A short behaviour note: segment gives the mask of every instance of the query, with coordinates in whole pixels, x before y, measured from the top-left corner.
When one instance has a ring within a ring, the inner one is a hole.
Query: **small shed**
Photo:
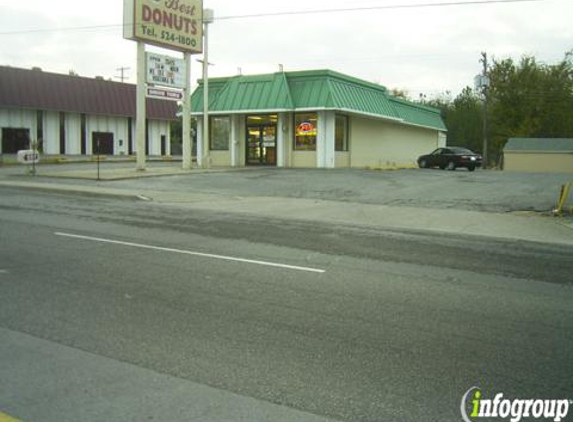
[[[504,148],[504,170],[511,171],[534,172],[561,173],[573,173],[573,139],[561,138],[510,138]]]

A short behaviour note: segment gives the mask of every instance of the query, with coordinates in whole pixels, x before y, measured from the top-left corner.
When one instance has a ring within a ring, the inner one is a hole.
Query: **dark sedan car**
[[[478,167],[482,167],[482,156],[473,152],[469,149],[458,147],[446,147],[444,148],[438,148],[430,154],[421,156],[418,159],[418,164],[420,168],[427,168],[438,167],[442,169],[453,170],[460,167],[464,167],[473,172]]]

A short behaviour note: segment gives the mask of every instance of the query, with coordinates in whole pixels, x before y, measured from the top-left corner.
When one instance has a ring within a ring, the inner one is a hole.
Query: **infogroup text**
[[[473,422],[481,418],[498,418],[501,420],[508,420],[511,422],[520,422],[523,418],[545,420],[551,420],[555,422],[563,421],[567,416],[572,405],[572,401],[568,399],[555,399],[551,400],[541,399],[510,399],[504,398],[504,393],[498,393],[491,399],[485,399],[482,392],[479,387],[473,387],[464,394],[461,403],[461,411],[464,422]],[[472,409],[471,410],[468,416],[468,409]]]

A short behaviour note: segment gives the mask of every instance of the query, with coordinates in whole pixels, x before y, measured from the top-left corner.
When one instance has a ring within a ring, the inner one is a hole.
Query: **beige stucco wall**
[[[573,173],[573,153],[521,153],[505,152],[504,157],[504,170],[509,171],[534,172],[562,173]]]
[[[351,167],[358,168],[368,167],[379,168],[415,167],[418,156],[429,153],[439,146],[439,131],[398,124],[387,121],[353,116],[350,120],[350,137]]]
[[[291,167],[296,168],[317,168],[317,153],[314,151],[293,151],[291,157]]]
[[[336,152],[335,155],[335,168],[346,168],[350,167],[350,153],[348,152]]]
[[[211,165],[216,167],[218,166],[225,167],[229,167],[231,164],[231,152],[229,151],[210,151]]]
[[[238,142],[237,147],[237,163],[238,167],[246,167],[246,146],[247,140],[246,115],[240,115],[237,119],[236,135],[236,139],[232,140]]]

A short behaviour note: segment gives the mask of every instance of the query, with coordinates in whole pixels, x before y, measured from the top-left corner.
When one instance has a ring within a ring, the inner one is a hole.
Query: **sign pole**
[[[186,70],[185,75],[185,82],[183,106],[182,128],[183,132],[182,136],[183,170],[190,170],[192,167],[192,153],[191,130],[191,53],[184,53]]]
[[[36,161],[37,147],[37,143],[38,142],[34,141],[32,143],[33,156],[34,155],[32,164],[33,168],[33,176],[36,177]]]
[[[145,152],[146,130],[146,68],[145,43],[141,41],[137,41],[137,79],[136,120],[136,126],[135,130],[137,150],[136,153],[136,171],[145,171],[146,167],[146,150]]]
[[[183,98],[183,168],[192,168],[190,99],[191,95],[190,55],[202,53],[203,31],[203,0],[176,0],[172,1],[148,0],[124,0],[124,38],[137,41],[137,106],[135,135],[137,148],[136,155],[136,170],[144,172],[146,165],[146,100],[148,75],[151,79],[150,84],[154,85],[154,89],[149,91],[149,96],[159,96],[169,100],[180,100],[178,92],[166,90],[157,87],[165,86],[178,89],[185,87],[185,98]],[[152,54],[148,55],[152,63],[147,67],[145,44],[182,52],[184,52],[186,65],[179,65],[176,58]],[[177,78],[184,72],[178,72],[181,67],[186,67],[184,84]]]
[[[97,181],[100,181],[100,139],[98,136],[96,144],[97,152]]]
[[[210,9],[204,9],[203,21],[204,25],[203,33],[204,39],[203,56],[203,85],[204,89],[203,96],[203,134],[202,138],[203,144],[202,152],[203,156],[201,162],[201,168],[210,168],[210,139],[209,116],[209,84],[208,77],[209,55],[209,26],[214,20],[214,12]]]

